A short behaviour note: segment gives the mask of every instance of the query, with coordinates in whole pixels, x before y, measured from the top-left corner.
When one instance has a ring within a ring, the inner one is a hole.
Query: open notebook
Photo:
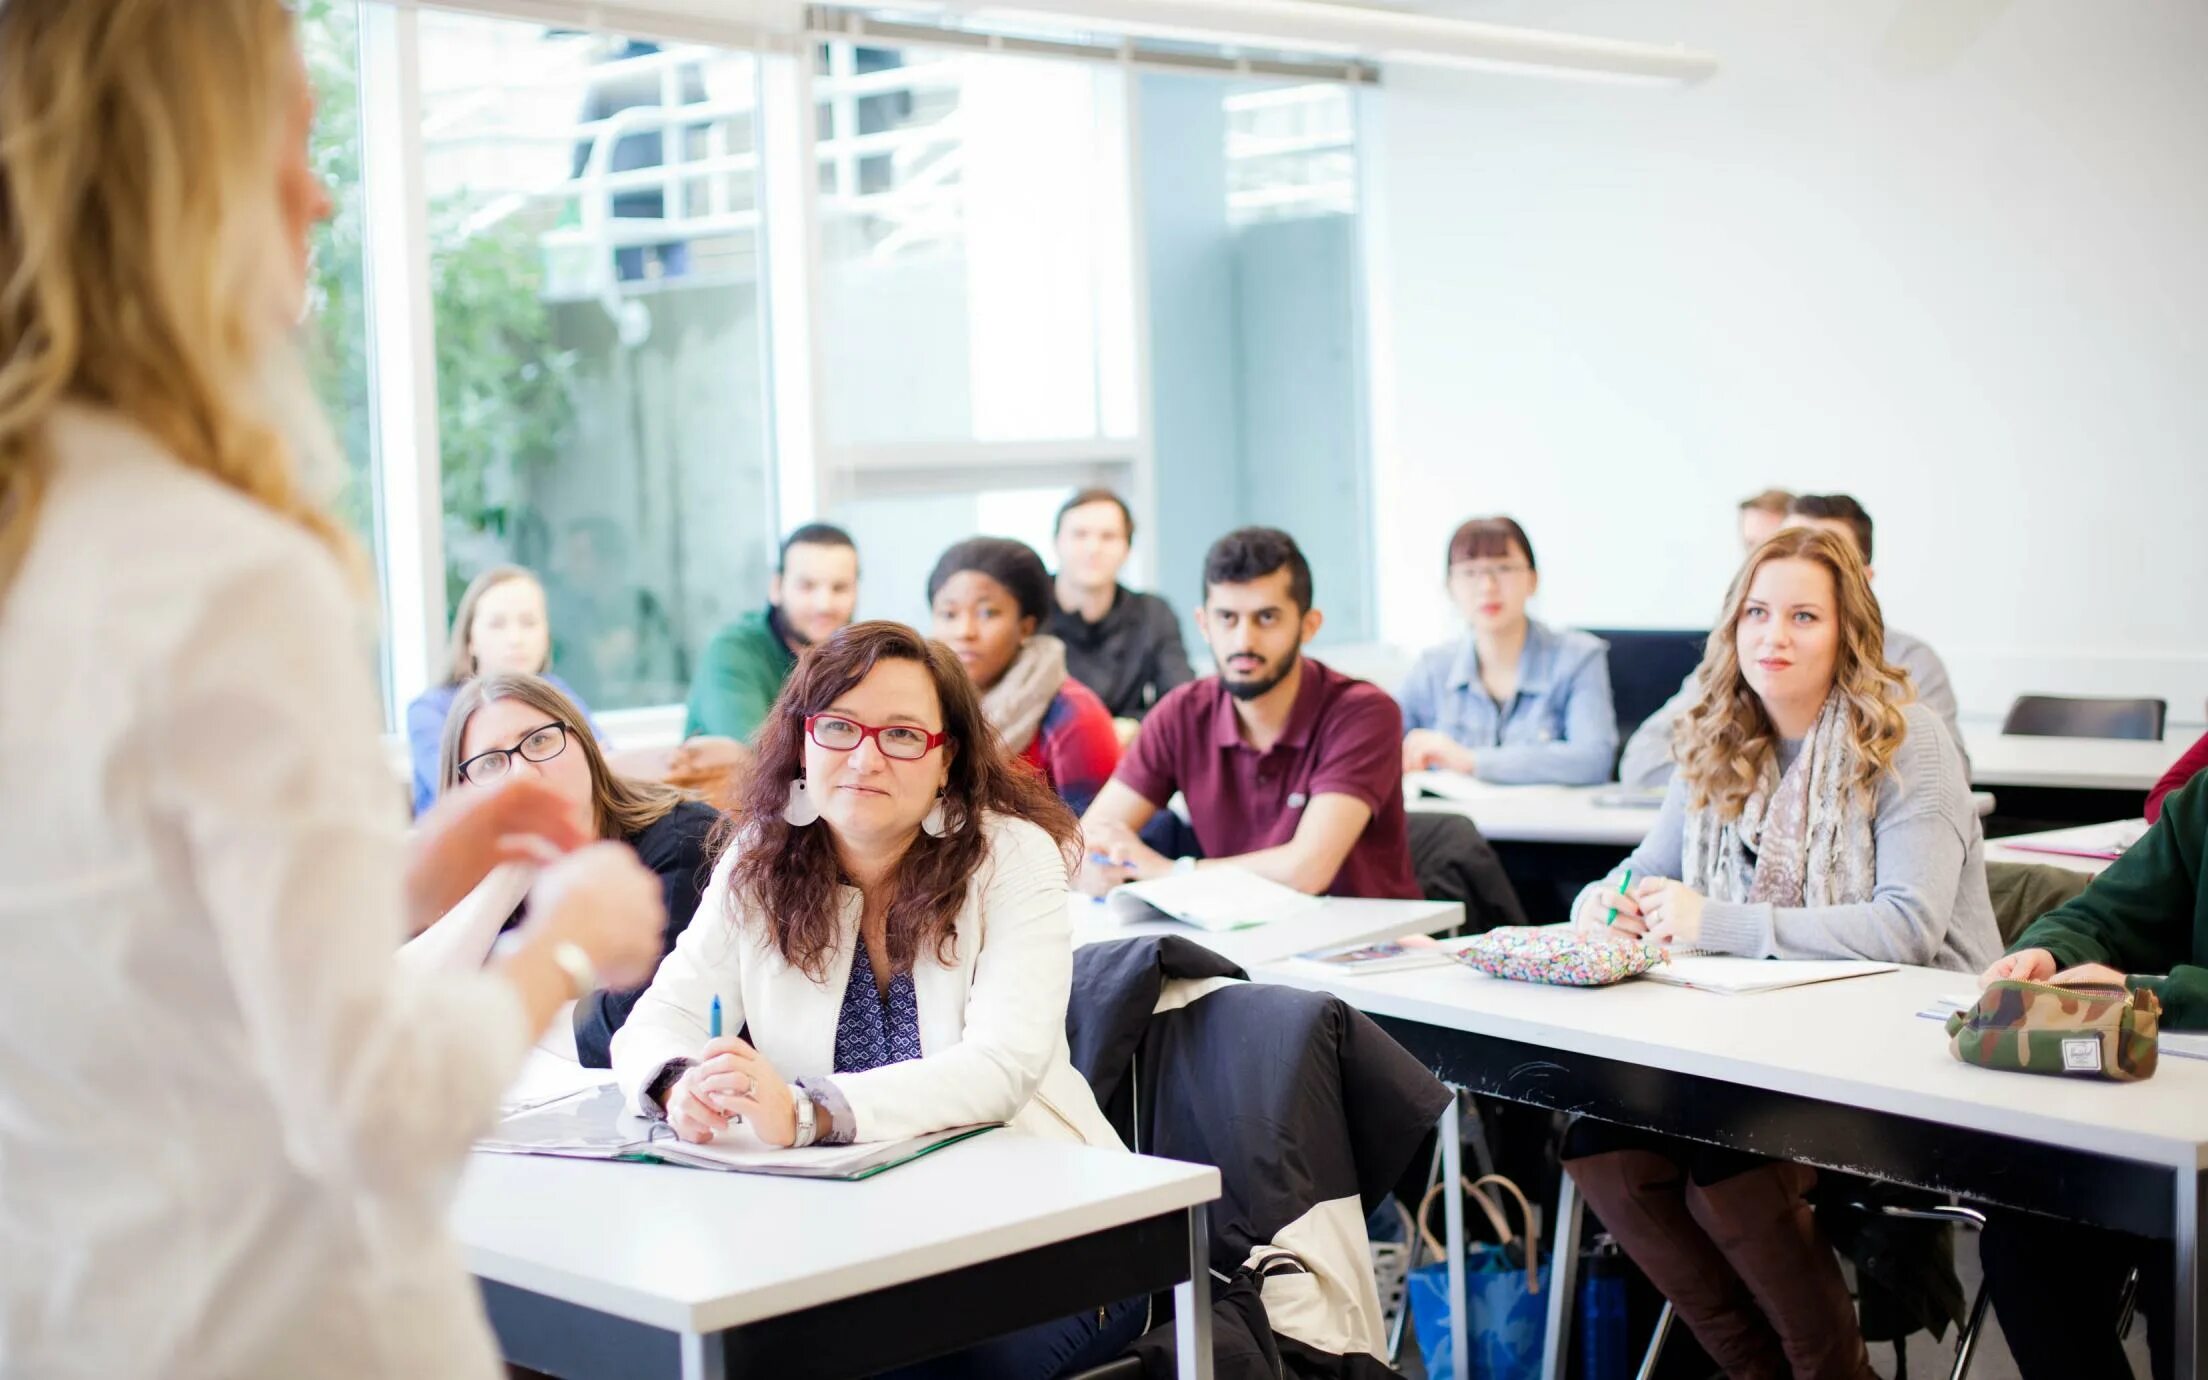
[[[676,1140],[667,1125],[627,1114],[620,1089],[606,1084],[506,1116],[475,1148],[482,1151],[594,1159],[634,1159],[741,1172],[816,1179],[861,1180],[994,1128],[1001,1123],[954,1128],[907,1140],[791,1149],[766,1146],[742,1124],[734,1126],[710,1143],[696,1146]]]
[[[1159,914],[1211,931],[1235,930],[1299,916],[1324,906],[1323,900],[1235,867],[1210,867],[1147,881],[1127,883],[1113,890],[1107,902],[1114,919],[1133,921],[1156,918]]]
[[[1895,971],[1898,965],[1865,960],[1768,960],[1742,957],[1681,953],[1641,975],[1646,980],[1736,995],[1758,993]]]

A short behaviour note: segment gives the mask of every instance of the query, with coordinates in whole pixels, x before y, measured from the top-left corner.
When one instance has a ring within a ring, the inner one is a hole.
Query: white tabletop
[[[2047,850],[2120,851],[2136,842],[2148,826],[2142,818],[2086,825],[1986,840],[1985,861],[2054,865],[2096,876],[2107,868],[2113,859],[2082,856],[2078,853]]]
[[[1502,785],[1458,779],[1449,786],[1455,798],[1443,799],[1416,794],[1415,777],[1406,779],[1407,807],[1416,812],[1455,813],[1472,819],[1484,837],[1494,841],[1591,844],[1630,850],[1641,842],[1655,822],[1658,802],[1624,805],[1597,804],[1597,797],[1617,798],[1625,789],[1616,785],[1579,787],[1547,785]]]
[[[1073,923],[1076,946],[1145,935],[1177,935],[1208,947],[1247,969],[1309,951],[1381,942],[1416,934],[1439,934],[1463,924],[1463,906],[1458,902],[1387,900],[1331,897],[1306,914],[1246,929],[1214,932],[1167,918],[1129,922],[1116,919],[1102,902],[1076,893],[1069,895],[1069,913]]]
[[[451,1219],[471,1271],[481,1277],[667,1330],[704,1334],[828,1303],[1195,1206],[1219,1196],[1219,1174],[1211,1167],[1038,1140],[999,1129],[860,1182],[823,1182],[644,1164],[481,1153],[471,1155]]]
[[[1965,730],[1973,785],[1998,790],[2001,786],[2144,791],[2150,790],[2182,752],[2184,744],[2160,740],[2128,740],[2019,736]]]
[[[2208,1061],[2166,1056],[2152,1079],[2134,1083],[2078,1081],[1981,1069],[1953,1059],[1941,1023],[1915,1015],[1938,998],[1969,996],[1976,986],[1973,976],[1919,968],[1750,996],[1729,996],[1639,980],[1592,990],[1492,980],[1461,966],[1360,976],[1315,972],[1300,964],[1279,964],[1252,975],[1265,981],[1332,991],[1366,1012],[1869,1109],[2196,1172],[2208,1159]]]

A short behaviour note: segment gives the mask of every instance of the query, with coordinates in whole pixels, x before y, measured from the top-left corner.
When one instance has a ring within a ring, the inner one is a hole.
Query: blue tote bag
[[[1466,1199],[1480,1208],[1496,1231],[1497,1243],[1468,1243],[1464,1264],[1470,1377],[1456,1377],[1449,1340],[1456,1302],[1449,1297],[1448,1250],[1428,1224],[1429,1210],[1445,1185],[1435,1184],[1422,1201],[1416,1221],[1432,1262],[1409,1272],[1406,1296],[1430,1380],[1539,1380],[1545,1349],[1548,1270],[1539,1257],[1539,1241],[1532,1206],[1514,1182],[1497,1174],[1463,1184]],[[1504,1213],[1485,1190],[1492,1184],[1517,1200],[1522,1212],[1523,1232],[1514,1234]]]

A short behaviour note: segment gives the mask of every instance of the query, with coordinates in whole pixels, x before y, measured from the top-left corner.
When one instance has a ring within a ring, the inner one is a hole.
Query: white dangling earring
[[[790,783],[788,802],[782,814],[787,825],[800,828],[814,824],[820,817],[819,802],[810,794],[805,777],[801,775]]]
[[[939,791],[930,809],[921,822],[920,829],[930,837],[940,839],[949,831],[943,794]]]

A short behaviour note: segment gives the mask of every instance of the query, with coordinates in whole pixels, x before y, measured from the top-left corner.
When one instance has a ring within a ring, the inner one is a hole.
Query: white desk
[[[1489,980],[1460,967],[1352,977],[1281,964],[1252,975],[1268,982],[1332,991],[1371,1015],[1445,1079],[1482,1093],[1683,1137],[2175,1240],[2177,1251],[2177,1374],[2193,1380],[2208,1374],[2199,1243],[2208,1224],[2208,1061],[2166,1058],[2146,1083],[2114,1084],[1991,1072],[1953,1060],[1940,1024],[1914,1015],[1937,997],[1971,991],[1970,975],[1919,969],[1738,998],[1639,981],[1590,991]],[[1572,1260],[1572,1242],[1562,1241],[1557,1258]]]
[[[2112,860],[2036,849],[2019,845],[2042,844],[2049,847],[2098,850],[2118,845],[2128,847],[2146,830],[2145,820],[2121,820],[1986,840],[1985,859],[1988,863],[1999,862],[2043,864],[2058,866],[2096,876],[2108,867]]]
[[[1322,906],[1301,916],[1243,930],[1212,932],[1168,918],[1124,923],[1109,915],[1105,903],[1074,893],[1068,903],[1077,945],[1152,935],[1173,935],[1204,945],[1249,970],[1313,950],[1382,942],[1416,934],[1439,934],[1463,924],[1463,906],[1458,902],[1377,900],[1354,898],[1327,898]]]
[[[1965,731],[1973,785],[1998,791],[2002,787],[2132,791],[2149,791],[2181,753],[2185,744],[2160,740],[2125,740],[2019,736]]]
[[[1618,785],[1578,787],[1543,785],[1506,786],[1474,781],[1455,781],[1450,788],[1459,798],[1448,799],[1419,795],[1414,776],[1406,778],[1407,807],[1416,812],[1460,814],[1473,820],[1483,836],[1494,842],[1528,842],[1599,845],[1629,850],[1639,844],[1656,821],[1657,805],[1599,805],[1595,797],[1622,791]]]
[[[1449,786],[1454,799],[1419,794],[1417,774],[1406,777],[1406,808],[1419,813],[1456,813],[1471,819],[1490,842],[1588,845],[1629,851],[1640,844],[1655,822],[1660,802],[1612,803],[1627,789],[1616,784],[1581,787],[1538,785],[1507,786],[1459,779]],[[1980,817],[1992,813],[1995,797],[1978,791],[1972,799]]]
[[[589,1373],[596,1354],[609,1374],[706,1376],[783,1374],[792,1354],[850,1375],[919,1358],[893,1349],[928,1343],[960,1345],[1109,1300],[1069,1298],[1102,1269],[1147,1272],[1119,1297],[1174,1282],[1186,1325],[1208,1327],[1208,1247],[1204,1206],[1220,1194],[1219,1174],[1210,1167],[1033,1140],[999,1130],[858,1183],[817,1182],[648,1165],[478,1153],[463,1178],[451,1220],[510,1360],[558,1360],[560,1374]],[[1208,1339],[1183,1348],[1183,1377],[1210,1374]],[[908,1324],[915,1309],[958,1331],[915,1339]],[[863,1326],[870,1316],[899,1319],[893,1328]],[[1023,1276],[1039,1281],[1039,1293],[1006,1282]]]

